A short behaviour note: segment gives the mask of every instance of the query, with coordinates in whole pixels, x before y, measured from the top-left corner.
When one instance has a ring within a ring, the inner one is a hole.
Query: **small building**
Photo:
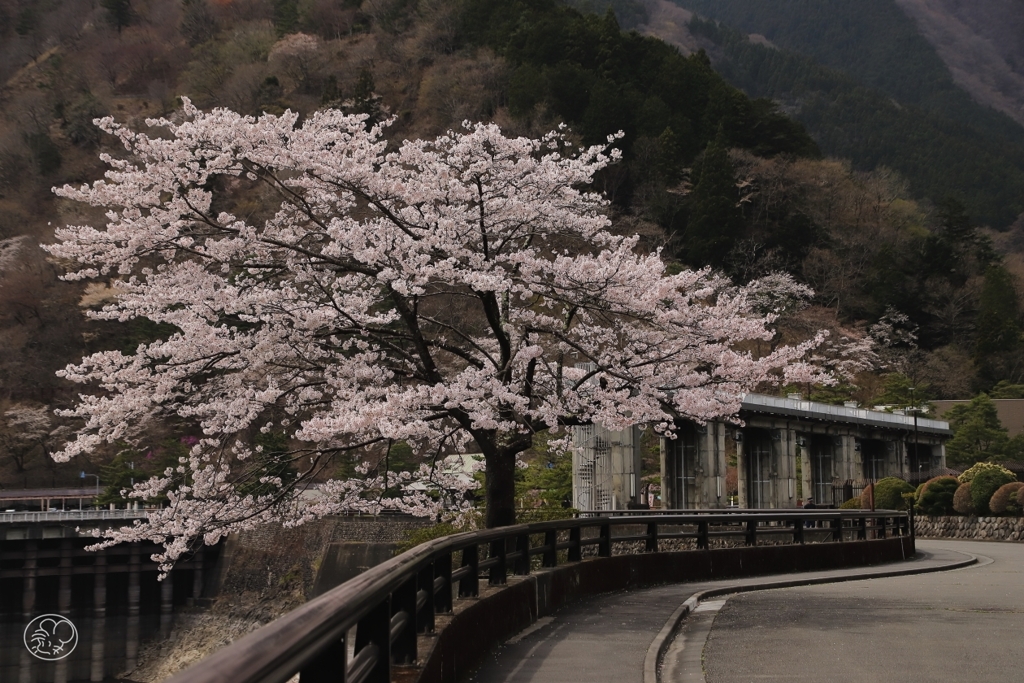
[[[739,507],[755,508],[797,508],[810,496],[821,506],[837,505],[861,492],[869,482],[894,475],[915,484],[945,470],[944,442],[952,436],[948,423],[919,416],[868,410],[851,403],[841,406],[808,401],[795,396],[784,398],[749,393],[744,399],[738,415],[741,425],[720,420],[702,424],[687,421],[677,424],[675,438],[661,439],[661,461],[662,507],[670,509],[711,509],[729,507],[729,472],[734,468]],[[640,427],[617,432],[594,425],[573,427],[573,506],[582,510],[618,510],[640,504]]]
[[[1002,426],[1007,429],[1009,437],[1013,437],[1024,432],[1024,399],[990,399],[996,409],[998,418]],[[970,399],[964,400],[938,400],[930,402],[935,406],[935,416],[941,419],[951,410],[958,405],[971,403]]]

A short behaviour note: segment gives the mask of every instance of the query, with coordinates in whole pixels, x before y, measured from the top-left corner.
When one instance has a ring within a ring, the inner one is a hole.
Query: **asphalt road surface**
[[[980,564],[963,569],[929,574],[744,593],[730,597],[717,613],[703,650],[706,683],[747,683],[769,681],[860,683],[911,681],[974,683],[1020,680],[1024,650],[1024,544],[918,540],[918,549],[945,549],[977,554]]]
[[[818,578],[833,580],[860,574],[944,566],[965,560],[964,554],[941,551],[923,554],[915,561],[872,567],[670,585],[650,589],[606,594],[576,602],[551,616],[543,618],[487,657],[472,679],[473,683],[644,683],[644,661],[649,647],[679,605],[696,592],[712,588],[749,586],[779,580]],[[700,654],[718,607],[724,608],[720,599],[705,605],[685,620],[687,633],[675,639],[672,650],[667,654],[661,683],[686,683],[702,680]],[[791,653],[800,653],[801,643],[787,643],[775,654],[783,664]],[[822,682],[836,680],[826,671],[814,678]],[[910,583],[923,577],[913,576],[907,579]]]

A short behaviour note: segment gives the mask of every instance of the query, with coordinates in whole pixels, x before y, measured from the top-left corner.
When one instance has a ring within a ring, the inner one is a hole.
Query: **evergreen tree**
[[[701,160],[697,162],[695,184],[689,200],[689,217],[685,231],[681,259],[696,267],[710,265],[716,267],[722,266],[729,251],[742,231],[743,226],[742,213],[739,207],[739,195],[733,166],[729,158],[727,144],[721,127],[717,136],[708,146]]]
[[[976,322],[975,359],[980,369],[980,377],[989,384],[1005,377],[1007,372],[1013,365],[1022,346],[1018,299],[1011,274],[1003,266],[990,266],[985,273],[984,283],[979,302],[979,310]]]
[[[130,25],[133,15],[131,4],[130,0],[101,0],[101,4],[107,12],[109,22],[120,33],[122,29]]]
[[[681,180],[683,171],[683,149],[679,138],[671,127],[666,127],[658,138],[658,147],[657,170],[660,180],[667,185],[675,185]]]
[[[968,404],[957,405],[944,416],[955,433],[953,437],[946,445],[947,461],[951,464],[966,465],[1003,456],[1009,443],[1007,431],[1000,423],[995,405],[987,395],[982,392]]]

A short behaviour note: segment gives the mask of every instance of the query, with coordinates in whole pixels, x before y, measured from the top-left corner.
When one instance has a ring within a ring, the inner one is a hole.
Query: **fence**
[[[119,509],[112,510],[106,509],[85,509],[77,510],[0,512],[0,524],[7,523],[71,522],[100,520],[140,519],[147,517],[149,513],[145,510]]]
[[[912,519],[902,511],[811,511],[795,510],[751,513],[652,514],[611,517],[594,516],[463,533],[425,543],[370,570],[245,637],[171,679],[168,683],[280,683],[299,673],[301,683],[391,683],[392,667],[417,661],[418,634],[434,632],[436,615],[451,613],[456,599],[480,596],[482,580],[493,586],[505,584],[510,573],[524,577],[537,569],[581,562],[586,554],[605,558],[632,552],[656,553],[666,544],[685,542],[703,550],[722,543],[750,546],[785,543],[802,544],[812,538],[831,541],[880,539],[911,535]]]

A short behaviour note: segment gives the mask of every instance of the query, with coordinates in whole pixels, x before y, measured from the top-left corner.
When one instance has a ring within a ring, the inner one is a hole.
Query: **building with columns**
[[[735,467],[739,506],[751,508],[795,508],[812,496],[818,506],[836,505],[859,493],[869,482],[893,475],[915,484],[943,472],[945,465],[944,443],[952,436],[948,423],[918,416],[869,410],[850,404],[839,406],[809,401],[793,396],[785,398],[748,393],[739,413],[740,424],[716,421],[701,425],[690,421],[677,424],[676,437],[661,439],[662,507],[669,509],[708,509],[729,507],[728,474]],[[573,473],[573,506],[582,510],[623,510],[641,503],[640,427],[618,432],[591,425],[574,428]]]
[[[809,401],[794,396],[785,398],[748,393],[738,414],[743,426],[720,422],[679,424],[676,438],[661,440],[662,502],[669,509],[709,509],[729,506],[725,480],[730,467],[735,467],[740,508],[794,508],[812,497],[819,506],[837,505],[861,491],[869,482],[894,475],[915,484],[943,471],[945,464],[944,442],[952,436],[948,423],[918,416],[869,410],[850,404],[839,406]]]

